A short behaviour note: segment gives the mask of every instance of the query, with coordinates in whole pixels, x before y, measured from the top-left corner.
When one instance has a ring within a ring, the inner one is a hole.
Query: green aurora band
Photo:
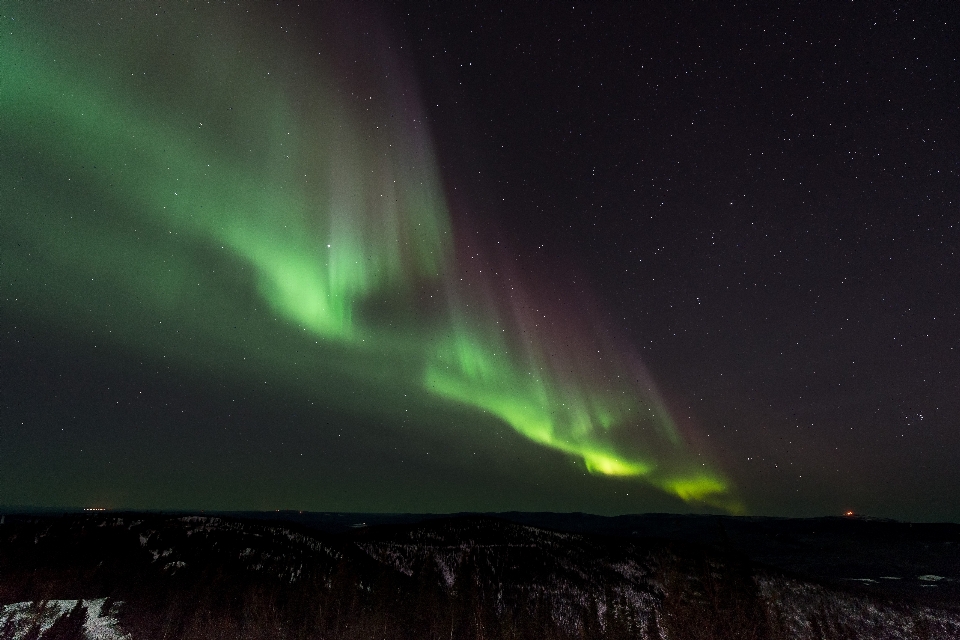
[[[310,38],[279,28],[270,15],[181,3],[157,14],[136,3],[7,6],[0,39],[0,240],[4,284],[20,302],[19,313],[86,335],[208,369],[225,352],[244,352],[248,367],[284,371],[292,384],[324,401],[339,403],[331,381],[374,379],[386,398],[413,391],[424,404],[467,406],[496,416],[528,439],[583,461],[590,473],[637,478],[686,500],[741,511],[728,481],[687,448],[652,383],[589,319],[548,307],[505,259],[480,269],[457,243],[416,91],[396,53],[386,45],[360,52],[317,51]]]

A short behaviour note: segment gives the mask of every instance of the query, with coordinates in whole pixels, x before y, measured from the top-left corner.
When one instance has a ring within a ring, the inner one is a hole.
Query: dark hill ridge
[[[713,515],[643,514],[607,517],[580,513],[546,513],[508,512],[484,515],[544,529],[634,539],[656,539],[685,542],[741,555],[760,564],[840,587],[856,582],[877,595],[905,597],[935,606],[950,606],[960,602],[960,523],[906,523],[885,519],[843,516],[811,518],[742,517]],[[313,530],[333,533],[350,531],[358,527],[390,524],[409,525],[438,517],[425,514],[305,513],[285,511],[235,513],[238,517],[296,522]],[[452,518],[471,514],[456,514]]]
[[[927,603],[947,605],[960,603],[960,523],[909,523],[865,517],[782,518],[660,514],[627,515],[607,518],[582,514],[507,514],[511,519],[543,527],[574,531],[587,531],[625,537],[652,537],[683,541],[742,554],[754,562],[833,584],[855,581],[880,594],[911,597]]]
[[[334,534],[298,523],[205,516],[170,516],[154,514],[98,514],[59,516],[7,516],[0,528],[0,605],[0,637],[23,637],[32,623],[28,611],[42,611],[41,600],[57,601],[57,620],[46,633],[71,627],[76,637],[95,637],[91,627],[80,633],[84,601],[113,617],[117,629],[133,638],[587,638],[960,638],[960,612],[941,606],[931,607],[910,599],[889,599],[852,583],[849,589],[826,586],[759,566],[735,549],[632,535],[602,535],[543,528],[499,518],[467,516],[342,529]]]

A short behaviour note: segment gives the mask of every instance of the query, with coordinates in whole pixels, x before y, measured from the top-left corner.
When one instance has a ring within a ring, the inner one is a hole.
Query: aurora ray
[[[387,45],[361,54],[366,70],[345,67],[334,52],[313,50],[308,39],[279,29],[270,37],[256,26],[272,19],[250,4],[250,12],[184,5],[155,16],[135,5],[70,8],[18,6],[7,18],[0,44],[0,143],[5,148],[0,184],[3,273],[23,303],[16,312],[147,351],[171,351],[180,360],[202,370],[222,352],[262,343],[249,366],[287,371],[292,385],[327,402],[341,401],[325,390],[330,379],[376,377],[383,393],[417,393],[422,404],[466,406],[495,415],[527,439],[582,461],[593,474],[639,478],[685,500],[738,510],[727,480],[688,451],[644,369],[580,311],[539,312],[544,302],[529,293],[538,288],[517,275],[521,270],[507,260],[491,260],[489,269],[468,271],[456,248],[456,223],[449,212],[424,117],[402,60]],[[153,319],[170,318],[205,347],[182,341]],[[24,174],[48,180],[43,194],[22,188]],[[286,361],[307,360],[309,376],[288,371]],[[109,283],[95,293],[83,289],[87,280]],[[266,314],[278,316],[286,328],[265,325]]]

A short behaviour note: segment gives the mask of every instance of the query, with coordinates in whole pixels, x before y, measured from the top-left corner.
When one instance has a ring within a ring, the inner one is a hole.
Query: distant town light
[[[847,516],[853,516],[855,515],[853,511],[851,510],[847,510],[844,515]]]
[[[82,510],[87,511],[93,511],[95,512],[106,511],[106,508],[98,507],[96,508],[85,508]]]

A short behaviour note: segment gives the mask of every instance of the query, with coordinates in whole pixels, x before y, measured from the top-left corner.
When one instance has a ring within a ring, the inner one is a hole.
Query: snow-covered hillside
[[[323,534],[293,525],[215,517],[105,515],[7,519],[0,530],[0,638],[9,640],[203,638],[371,638],[424,640],[446,638],[586,638],[655,640],[913,638],[960,639],[960,610],[876,595],[858,581],[839,586],[807,580],[758,565],[736,553],[681,542],[559,532],[486,517],[463,517],[392,526],[363,527],[339,534]],[[942,583],[953,577],[925,574],[926,582]]]

